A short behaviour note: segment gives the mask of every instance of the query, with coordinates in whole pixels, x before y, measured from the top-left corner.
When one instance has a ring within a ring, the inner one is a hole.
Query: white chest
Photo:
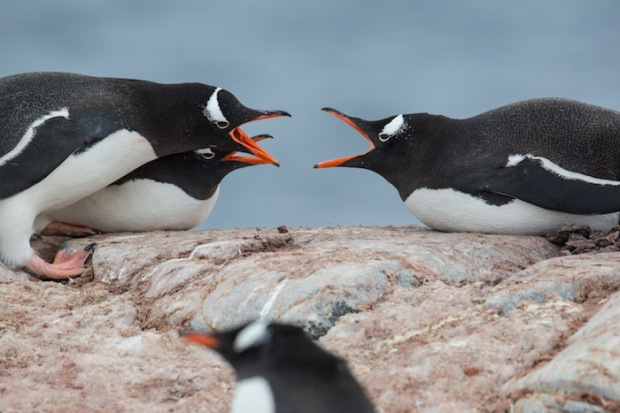
[[[238,382],[231,409],[231,413],[275,413],[275,404],[274,397],[268,382],[264,379],[260,377],[255,377]]]
[[[177,186],[167,183],[156,182],[151,180],[140,179],[126,182],[121,185],[112,185],[104,188],[86,198],[66,207],[48,213],[47,217],[52,220],[87,226],[106,232],[137,231],[166,230],[184,230],[193,228],[203,222],[211,212],[219,195],[219,186],[212,197],[206,200],[198,200],[188,195]]]
[[[137,133],[126,130],[118,130],[84,152],[71,155],[44,179],[24,192],[28,192],[28,197],[38,206],[40,211],[59,208],[70,204],[89,195],[106,186],[143,164],[156,159],[156,155],[148,140]]]
[[[547,210],[517,199],[500,207],[488,204],[482,200],[461,192],[450,189],[432,189],[422,188],[415,191],[405,200],[405,204],[419,220],[428,226],[436,230],[453,232],[479,232],[524,235],[529,234],[533,235],[544,234],[565,225],[589,225],[592,229],[607,230],[618,223],[618,213],[599,215],[577,215]]]

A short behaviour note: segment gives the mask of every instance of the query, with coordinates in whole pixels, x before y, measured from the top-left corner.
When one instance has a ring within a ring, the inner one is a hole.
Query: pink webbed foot
[[[41,235],[61,235],[75,237],[81,237],[101,234],[101,231],[86,226],[76,225],[63,222],[55,221],[48,225],[41,231]]]
[[[57,280],[65,279],[81,275],[85,269],[84,265],[89,256],[91,255],[96,243],[91,243],[82,249],[70,254],[66,254],[66,241],[61,246],[52,264],[46,262],[40,257],[35,255],[26,263],[25,267],[32,273],[43,278],[47,278]]]

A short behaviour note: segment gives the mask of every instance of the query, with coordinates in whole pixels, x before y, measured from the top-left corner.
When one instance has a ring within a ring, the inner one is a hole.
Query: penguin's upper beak
[[[273,163],[274,162],[269,162],[269,160],[255,156],[243,156],[237,155],[238,151],[234,151],[221,158],[220,162],[221,161],[234,161],[243,163],[251,165],[257,165]],[[267,134],[263,134],[252,137],[251,140],[255,143],[259,142],[266,139],[272,139],[273,137]],[[276,162],[274,165],[279,166]]]
[[[262,159],[268,163],[272,163],[279,167],[278,161],[274,157],[261,147],[241,129],[242,124],[232,130],[230,133],[231,138],[236,142],[240,144],[244,147],[251,153]],[[285,116],[290,117],[290,114],[284,111],[278,110],[273,111],[259,111],[257,116],[244,123],[277,117]]]
[[[346,162],[350,160],[364,155],[373,150],[375,146],[373,142],[365,130],[360,126],[364,121],[361,119],[352,117],[332,108],[324,108],[321,110],[328,112],[351,126],[356,130],[370,142],[370,148],[365,153],[344,157],[334,159],[318,163],[313,168],[325,168],[338,166],[342,166]]]
[[[220,341],[213,336],[204,333],[193,331],[187,331],[185,332],[180,332],[179,335],[184,338],[188,341],[194,343],[214,349],[217,349],[220,345]]]

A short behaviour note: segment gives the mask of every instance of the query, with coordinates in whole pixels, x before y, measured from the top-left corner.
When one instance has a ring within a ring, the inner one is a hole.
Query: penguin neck
[[[201,149],[204,145],[204,137],[208,135],[208,122],[202,113],[201,107],[205,105],[210,91],[208,86],[197,83],[185,83],[179,84],[159,85],[155,87],[145,86],[141,91],[141,101],[145,111],[149,113],[151,121],[148,125],[149,140],[152,141],[158,157]]]
[[[380,175],[396,188],[402,200],[405,201],[414,190],[430,184],[428,177],[433,181],[441,181],[446,172],[443,165],[455,157],[462,157],[463,153],[458,153],[453,143],[457,140],[462,124],[460,120],[450,118],[440,115],[432,115],[424,113],[417,116],[409,127],[411,132],[399,144],[399,148],[393,148],[381,155],[381,158],[372,163],[372,170]]]

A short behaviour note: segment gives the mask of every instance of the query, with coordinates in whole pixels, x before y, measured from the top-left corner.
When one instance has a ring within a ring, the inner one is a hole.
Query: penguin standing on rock
[[[35,229],[45,235],[53,235],[58,234],[79,236],[96,234],[100,231],[109,232],[168,230],[187,230],[199,225],[209,216],[218,198],[221,182],[226,175],[235,170],[248,166],[271,163],[260,157],[238,155],[236,150],[232,152],[215,149],[206,149],[170,155],[149,162],[108,186],[81,200],[66,207],[39,216],[36,221]],[[272,137],[269,135],[261,135],[251,138],[256,142]],[[239,144],[239,150],[245,149]]]
[[[263,320],[259,320],[232,330],[216,333],[211,335],[198,332],[185,332],[180,334],[188,340],[214,349],[231,364],[236,373],[237,383],[231,413],[249,412],[260,413],[374,413],[374,408],[362,388],[349,371],[344,361],[324,351],[309,338],[300,327],[285,324],[269,323]]]
[[[510,104],[467,119],[456,119],[424,113],[398,115],[376,121],[369,121],[350,116],[331,108],[323,109],[352,126],[370,142],[371,147],[366,153],[318,163],[317,168],[339,166],[365,168],[378,173],[395,186],[405,204],[421,222],[436,230],[516,234],[543,234],[564,225],[588,225],[594,229],[607,230],[618,223],[620,207],[620,112],[571,100],[555,98],[541,98]]]
[[[10,76],[0,79],[0,257],[5,264],[15,267],[24,267],[34,274],[53,279],[63,279],[81,274],[92,247],[67,255],[61,249],[51,265],[40,258],[31,247],[29,242],[37,216],[74,203],[109,185],[138,167],[159,157],[206,148],[235,151],[239,143],[259,157],[275,163],[273,157],[263,150],[239,128],[243,124],[255,120],[289,115],[282,111],[261,111],[245,107],[231,93],[219,88],[198,83],[164,84],[138,80],[93,77],[73,74],[44,72]]]

